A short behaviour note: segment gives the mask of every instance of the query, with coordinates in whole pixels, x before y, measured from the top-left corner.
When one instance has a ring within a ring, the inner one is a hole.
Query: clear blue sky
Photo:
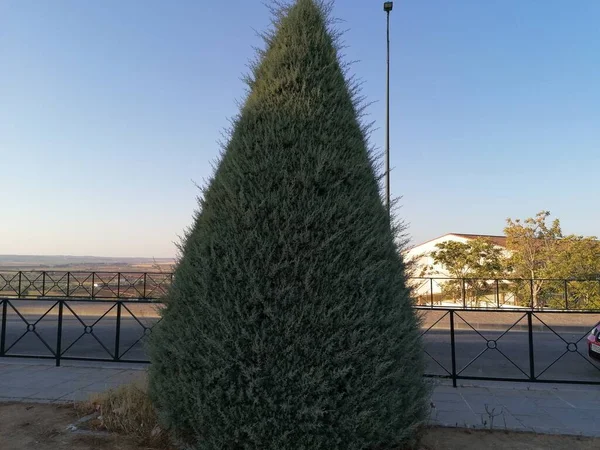
[[[0,11],[0,253],[170,257],[175,254],[174,240],[191,221],[197,191],[193,182],[203,183],[219,150],[217,143],[245,90],[241,78],[259,40],[254,34],[268,25],[269,15],[261,0],[197,1],[85,1],[1,0]],[[562,0],[397,0],[392,15],[392,194],[403,197],[401,214],[410,224],[410,232],[415,243],[448,232],[501,233],[506,217],[526,217],[546,208],[562,220],[565,232],[600,235],[600,125],[600,3],[596,0],[569,2]],[[345,20],[346,59],[359,60],[353,71],[365,80],[364,93],[374,104],[369,111],[377,126],[372,142],[381,149],[384,143],[385,91],[385,17],[380,0],[337,0],[335,15]]]

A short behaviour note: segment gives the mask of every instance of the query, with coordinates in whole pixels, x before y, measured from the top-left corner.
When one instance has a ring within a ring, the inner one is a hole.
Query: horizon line
[[[164,257],[166,256],[159,257],[149,256],[151,257],[141,256],[105,256],[83,255],[61,254],[0,254],[0,258],[15,257],[40,257],[69,258],[83,258],[106,259],[141,259],[154,260],[176,259],[176,256]]]

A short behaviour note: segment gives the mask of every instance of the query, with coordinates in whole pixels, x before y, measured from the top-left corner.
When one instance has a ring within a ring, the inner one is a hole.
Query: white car
[[[587,339],[588,345],[588,353],[590,357],[600,361],[600,323],[598,323],[592,330],[590,334]]]

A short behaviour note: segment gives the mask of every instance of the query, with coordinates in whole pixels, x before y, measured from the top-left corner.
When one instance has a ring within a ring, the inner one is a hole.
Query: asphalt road
[[[471,330],[456,330],[455,338],[456,371],[464,376],[485,377],[528,378],[531,369],[530,365],[528,331],[513,330],[501,337],[502,331],[480,331],[483,337]],[[535,376],[543,380],[600,381],[600,363],[590,360],[587,354],[587,344],[583,333],[561,333],[562,337],[570,344],[582,338],[576,346],[571,345],[567,350],[567,344],[552,332],[536,330],[533,334],[533,362]],[[95,318],[81,318],[87,326],[94,326],[85,333],[84,325],[72,317],[66,317],[63,322],[61,349],[63,356],[74,357],[112,359],[116,351],[116,317],[106,317],[94,325]],[[7,318],[5,348],[8,355],[41,355],[50,356],[56,351],[57,337],[57,317],[48,317],[38,323],[34,330],[27,332],[27,326],[20,318],[12,316]],[[449,330],[431,329],[423,337],[427,354],[427,373],[441,375],[452,372],[451,343]],[[131,317],[122,317],[118,352],[120,358],[128,360],[145,360],[144,341],[145,330],[141,324]],[[145,326],[150,326],[154,320],[140,319]]]
[[[61,354],[65,357],[112,359],[117,351],[121,359],[132,360],[147,360],[144,349],[145,336],[151,331],[146,331],[142,325],[150,327],[154,321],[140,319],[141,324],[131,317],[121,317],[121,323],[118,350],[116,347],[116,317],[106,317],[94,324],[97,318],[82,317],[83,322],[88,326],[87,333],[82,323],[74,317],[65,317],[63,321],[61,341]],[[46,318],[35,325],[35,330],[27,331],[27,325],[19,318],[11,317],[7,319],[5,349],[7,355],[52,356],[56,351],[58,339],[58,329],[56,317]]]
[[[463,376],[484,377],[499,377],[527,379],[531,371],[529,348],[529,336],[527,331],[513,330],[501,337],[502,331],[480,331],[483,337],[473,331],[457,330],[455,334],[455,350],[456,372]],[[589,358],[585,333],[561,333],[562,340],[555,334],[549,331],[534,331],[533,336],[533,372],[540,380],[596,381],[600,382],[600,363]],[[423,336],[427,357],[427,373],[441,375],[452,373],[451,342],[449,330],[430,330]]]

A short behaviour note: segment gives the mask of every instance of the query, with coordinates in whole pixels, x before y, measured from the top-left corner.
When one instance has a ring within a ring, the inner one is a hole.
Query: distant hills
[[[159,262],[167,263],[174,260],[171,258],[153,258],[131,257],[106,257],[84,256],[54,255],[52,256],[44,255],[0,255],[0,263],[24,263],[22,264],[32,263],[36,264],[43,263],[52,265],[56,264],[75,263],[105,263],[112,264],[122,262],[132,264]]]
[[[68,270],[80,269],[93,270],[104,268],[114,270],[121,270],[137,268],[146,270],[150,270],[154,267],[160,266],[166,268],[172,266],[175,262],[174,258],[154,258],[132,257],[106,257],[84,256],[55,255],[51,256],[47,255],[0,255],[0,269],[11,270],[55,269]]]

